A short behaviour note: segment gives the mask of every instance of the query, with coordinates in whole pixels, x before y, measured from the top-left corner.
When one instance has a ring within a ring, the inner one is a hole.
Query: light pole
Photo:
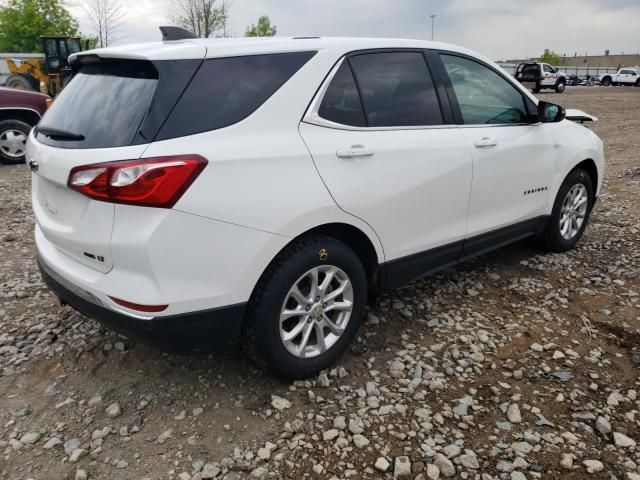
[[[434,23],[435,17],[438,15],[434,14],[432,14],[430,15],[431,21],[431,41],[435,40],[434,39]]]

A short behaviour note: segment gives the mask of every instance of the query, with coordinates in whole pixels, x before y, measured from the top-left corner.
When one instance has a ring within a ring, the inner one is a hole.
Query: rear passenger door
[[[472,176],[472,160],[466,140],[455,126],[445,91],[435,86],[424,54],[420,51],[379,51],[349,55],[336,65],[323,85],[300,126],[300,132],[330,193],[341,208],[369,223],[379,236],[389,263],[389,286],[402,283],[447,263],[454,263],[460,254],[466,231],[466,219]]]

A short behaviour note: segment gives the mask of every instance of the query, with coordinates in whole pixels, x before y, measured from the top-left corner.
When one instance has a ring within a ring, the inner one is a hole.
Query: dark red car
[[[38,122],[47,109],[47,105],[50,100],[49,96],[41,93],[0,87],[0,163],[15,163],[24,162],[25,148],[26,141],[30,131]]]

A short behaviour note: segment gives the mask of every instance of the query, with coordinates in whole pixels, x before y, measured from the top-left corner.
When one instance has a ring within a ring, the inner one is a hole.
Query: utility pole
[[[223,0],[222,5],[223,25],[223,38],[226,38],[226,26],[227,20],[226,15],[225,4],[225,0]]]
[[[438,15],[434,14],[432,14],[430,15],[431,21],[431,41],[435,40],[434,39],[434,23],[435,17]]]

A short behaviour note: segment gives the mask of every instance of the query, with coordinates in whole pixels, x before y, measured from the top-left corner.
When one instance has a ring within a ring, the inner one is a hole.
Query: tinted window
[[[365,118],[360,99],[352,72],[347,61],[343,61],[325,93],[320,107],[318,111],[319,116],[333,122],[345,125],[356,126],[366,126]]]
[[[257,109],[315,54],[315,52],[294,52],[296,53],[274,54],[221,58],[206,60],[200,68],[159,133],[157,139],[161,140],[204,132],[228,126],[241,121]]]
[[[41,121],[40,126],[63,130],[84,136],[84,141],[56,141],[41,134],[37,138],[44,143],[65,148],[101,148],[127,146],[131,144],[150,105],[157,83],[157,72],[150,63],[130,61],[96,65],[84,67],[72,80],[56,99]]]
[[[523,95],[508,81],[500,75],[486,66],[466,58],[449,55],[440,55],[450,78],[462,115],[465,124],[503,124],[522,123],[527,121],[528,117]]]
[[[426,62],[422,54],[417,52],[391,52],[359,55],[349,58],[360,88],[368,127],[396,126],[413,126],[442,124],[443,122],[438,100]]]

